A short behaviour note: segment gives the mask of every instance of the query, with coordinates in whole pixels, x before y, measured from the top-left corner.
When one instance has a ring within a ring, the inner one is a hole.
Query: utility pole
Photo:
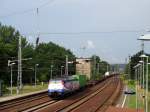
[[[63,75],[63,70],[64,66],[61,66],[61,78]]]
[[[22,57],[21,44],[21,36],[19,36],[18,47],[18,72],[17,85],[17,94],[19,94],[19,91],[22,87]]]
[[[37,78],[36,80],[37,74],[37,66],[40,64],[35,64],[35,88],[36,86],[36,82]]]
[[[50,79],[52,79],[53,71],[53,65],[51,65],[51,72]]]
[[[68,55],[66,55],[66,62],[65,75],[69,76],[68,75]]]

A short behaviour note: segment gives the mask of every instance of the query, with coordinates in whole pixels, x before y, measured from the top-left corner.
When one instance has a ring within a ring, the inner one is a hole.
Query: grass
[[[33,85],[24,85],[19,94],[22,94],[34,92],[44,90],[48,88],[48,84],[46,83],[42,84],[44,85],[40,84],[36,85],[36,87]],[[11,93],[10,88],[9,86],[8,90],[10,90],[5,94],[2,96],[10,96],[10,91]],[[17,94],[16,91],[16,87],[13,87],[13,90],[12,95],[16,95]]]
[[[130,108],[136,108],[136,94],[134,95],[128,95],[127,98],[127,106]],[[139,88],[140,91],[138,93],[138,107],[140,108],[144,108],[143,100],[142,96],[142,92]],[[129,81],[128,86],[128,88],[134,91],[136,91],[135,88],[135,82],[133,81]]]
[[[127,95],[126,104],[127,107],[132,108],[136,108],[136,104],[135,99],[136,101],[136,95]],[[133,89],[131,90],[135,91],[135,83],[132,81],[125,80],[125,84],[127,85],[128,89]]]
[[[125,102],[126,107],[131,108],[136,108],[136,94],[134,95],[127,95],[126,104]],[[141,90],[139,86],[138,89],[138,95],[139,93],[138,100],[138,106],[139,108],[144,109],[144,101],[142,97],[143,90],[142,89]],[[124,79],[126,78],[121,78],[123,79],[125,84],[126,84],[128,88],[133,90],[136,91],[135,88],[135,81],[129,80]],[[150,108],[150,98],[149,101],[149,105],[148,103],[149,106],[148,107]],[[150,97],[150,93],[149,91],[149,95]]]

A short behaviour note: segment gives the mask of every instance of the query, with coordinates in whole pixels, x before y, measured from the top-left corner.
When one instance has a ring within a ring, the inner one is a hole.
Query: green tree
[[[102,61],[99,56],[95,55],[94,54],[91,58],[92,62],[92,79],[98,79],[98,78],[103,76],[107,70],[107,66],[109,65],[106,61]]]
[[[35,51],[35,55],[33,56],[34,62],[38,63],[39,65],[39,72],[38,74],[39,80],[43,79],[43,77],[47,79],[44,79],[48,81],[50,77],[50,70],[52,64],[53,66],[53,77],[60,77],[61,74],[60,73],[61,66],[65,66],[65,56],[68,55],[69,61],[74,61],[75,59],[75,55],[73,55],[73,53],[69,50],[65,49],[65,48],[55,44],[51,42],[47,43],[41,43],[36,47]],[[75,72],[75,65],[73,64],[69,64],[69,72],[70,74],[74,74]],[[41,76],[44,75],[46,76]]]
[[[22,58],[32,58],[32,60],[24,61],[22,61],[22,71],[23,83],[33,83],[34,81],[35,65],[38,64],[40,65],[37,68],[37,80],[40,81],[48,81],[50,77],[50,66],[53,65],[53,76],[56,77],[56,76],[59,77],[60,75],[60,70],[61,66],[65,66],[65,55],[68,55],[69,59],[69,61],[73,61],[75,60],[75,56],[69,49],[65,49],[65,48],[51,42],[45,43],[41,43],[37,46],[35,47],[26,40],[26,38],[21,36],[19,32],[12,27],[10,26],[1,25],[0,23],[0,79],[2,79],[3,80],[5,84],[10,85],[10,69],[8,66],[8,60],[17,60],[18,54],[18,40],[20,35],[22,39]],[[14,63],[16,63],[13,67],[13,85],[16,84],[18,72],[17,71],[17,61]],[[75,65],[73,64],[69,64],[69,72],[70,74],[74,74],[75,72]]]
[[[18,31],[13,28],[14,27],[2,25],[0,23],[0,80],[1,78],[4,82],[4,83],[8,85],[10,82],[10,70],[8,66],[8,60],[13,60],[17,60],[18,52],[18,40],[19,36],[21,36]],[[24,53],[23,58],[28,57],[29,53],[26,53],[27,49],[29,49],[29,47],[32,51],[33,50],[32,45],[28,44],[28,43],[24,37],[20,37],[22,38],[22,45],[23,55]],[[17,61],[15,61],[16,65],[14,65],[13,74],[14,83],[16,84],[15,81],[16,83],[17,77]]]

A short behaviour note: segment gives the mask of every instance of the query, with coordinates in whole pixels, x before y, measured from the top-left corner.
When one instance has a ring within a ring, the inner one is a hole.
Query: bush
[[[7,94],[9,93],[9,90],[6,85],[2,83],[1,86],[1,92],[0,96],[4,96],[2,95]]]
[[[133,80],[129,80],[129,84],[134,85],[135,83],[135,81]]]

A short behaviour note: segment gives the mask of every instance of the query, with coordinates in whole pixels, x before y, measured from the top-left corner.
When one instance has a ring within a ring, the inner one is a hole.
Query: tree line
[[[110,66],[108,62],[100,59],[100,57],[96,55],[93,55],[91,58],[92,62],[91,60],[92,64],[92,79],[98,79],[104,75],[108,68],[109,71],[110,70]]]
[[[64,75],[65,71],[65,63],[66,55],[68,56],[68,60],[71,61],[75,62],[76,57],[75,56],[70,50],[56,44],[52,42],[44,43],[45,42],[40,43],[35,46],[27,41],[25,36],[24,38],[14,27],[3,25],[0,22],[0,80],[2,80],[5,85],[9,86],[10,84],[10,68],[8,65],[8,60],[12,61],[14,60],[18,60],[18,44],[19,36],[21,36],[21,40],[22,46],[21,45],[22,51],[22,59],[31,58],[33,59],[29,60],[22,60],[22,78],[23,84],[33,84],[35,79],[34,78],[35,68],[36,66],[37,76],[37,82],[45,81],[49,81],[51,72],[51,65],[53,68],[53,77],[60,77],[61,73],[61,68],[63,65],[62,72]],[[95,78],[103,75],[107,70],[108,63],[105,61],[101,60],[99,56],[94,55],[91,57],[92,61],[92,66],[93,64],[92,70],[93,78]],[[12,66],[13,70],[13,85],[17,85],[18,65],[17,61],[14,62],[16,63]],[[75,74],[75,63],[73,63],[68,65],[69,67],[69,74]]]
[[[135,69],[134,68],[138,64],[140,60],[141,61],[142,60],[143,61],[143,59],[141,59],[141,57],[140,56],[143,54],[144,51],[140,51],[138,52],[132,56],[131,56],[129,62],[127,64],[125,69],[125,72],[127,74],[127,77],[128,79],[135,80],[135,78],[136,76],[135,76]],[[146,76],[146,58],[144,58],[144,71],[145,71],[144,75]],[[149,58],[148,58],[148,62],[150,62],[150,54],[146,54]],[[150,66],[148,66],[148,71],[150,71]],[[149,79],[150,79],[150,74],[149,74]],[[150,84],[150,80],[149,80],[149,84]],[[141,79],[142,81],[143,79]]]
[[[22,75],[23,83],[33,83],[34,79],[35,66],[38,64],[37,69],[37,80],[38,82],[43,81],[48,81],[50,78],[50,72],[51,64],[53,67],[53,76],[56,77],[60,75],[61,70],[61,66],[65,66],[65,56],[68,55],[69,61],[73,61],[75,60],[75,56],[70,50],[56,44],[52,42],[44,43],[40,43],[36,46],[35,46],[27,41],[25,37],[21,36],[20,32],[16,30],[13,27],[0,24],[0,80],[1,80],[7,85],[11,84],[10,83],[10,67],[8,67],[8,60],[14,61],[13,60],[18,60],[18,43],[19,37],[20,35],[22,39],[22,47],[21,45],[22,51],[22,59],[29,58],[33,58],[30,60],[22,60]],[[13,85],[16,85],[17,78],[18,72],[18,65],[17,61],[15,61],[15,63],[13,66]],[[73,64],[69,64],[69,74],[74,74],[75,72],[75,65]],[[63,69],[63,75],[64,73],[64,67]]]

